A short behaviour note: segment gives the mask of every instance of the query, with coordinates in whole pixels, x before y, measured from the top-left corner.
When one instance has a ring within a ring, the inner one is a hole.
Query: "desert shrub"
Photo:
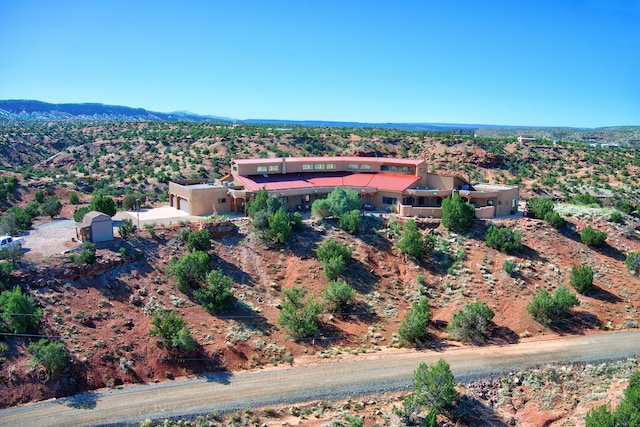
[[[114,216],[117,211],[117,207],[116,203],[114,199],[108,196],[97,196],[92,199],[89,207],[91,211],[96,211],[104,213],[110,216]]]
[[[128,194],[123,197],[122,202],[122,209],[130,211],[140,207],[146,203],[146,196],[142,194],[136,193],[138,194]],[[136,199],[138,201],[136,204]]]
[[[514,258],[508,258],[503,261],[503,271],[504,271],[510,276],[512,276],[515,270],[516,263]]]
[[[304,229],[302,217],[300,213],[299,212],[295,212],[290,215],[291,230],[296,231],[301,231]]]
[[[191,252],[201,251],[206,252],[211,248],[211,237],[208,231],[203,229],[199,231],[193,232],[190,233],[187,239],[187,246]]]
[[[352,211],[345,213],[341,215],[338,222],[338,226],[342,229],[353,235],[357,234],[360,228],[361,224],[361,212],[358,210],[352,210]]]
[[[176,315],[173,311],[164,310],[160,310],[153,314],[152,327],[149,332],[149,336],[158,336],[164,346],[183,352],[188,352],[194,350],[197,344],[191,335],[184,319]]]
[[[270,214],[266,211],[257,211],[252,218],[252,224],[254,228],[261,231],[263,230],[267,230],[269,226],[269,220]]]
[[[268,221],[269,226],[267,234],[272,241],[276,243],[282,244],[287,241],[292,229],[290,216],[281,206],[277,211],[269,216]]]
[[[326,218],[331,215],[331,210],[329,201],[325,199],[317,199],[312,203],[311,210],[313,216],[321,220]]]
[[[607,404],[593,409],[588,412],[585,419],[585,423],[586,427],[620,427],[633,426],[637,427],[640,423],[640,371],[637,371],[630,376],[629,384],[624,391],[624,397],[614,412],[610,410]]]
[[[334,240],[326,240],[316,251],[318,257],[322,262],[331,258],[338,257],[342,258],[345,263],[348,263],[351,259],[352,255],[352,251],[345,245],[338,242]]]
[[[405,222],[403,226],[403,230],[401,240],[397,243],[397,247],[404,253],[418,260],[422,258],[429,249],[425,240],[424,240],[415,220],[410,219]]]
[[[179,258],[172,258],[167,267],[167,274],[176,279],[178,288],[182,293],[187,293],[192,289],[197,288],[200,282],[206,275],[208,271],[209,259],[209,255],[205,252],[197,251]]]
[[[593,227],[587,226],[582,230],[581,235],[581,241],[587,245],[595,247],[599,247],[603,246],[608,234],[604,232],[596,231]]]
[[[545,214],[544,219],[549,224],[556,229],[560,229],[561,228],[565,225],[565,221],[557,212],[553,211]]]
[[[398,331],[400,338],[407,343],[418,344],[427,339],[429,335],[427,328],[431,319],[430,307],[427,298],[423,297],[417,302],[413,303],[411,308],[407,311],[406,316]]]
[[[502,252],[509,253],[516,251],[521,247],[521,237],[520,232],[508,227],[501,227],[499,228],[492,225],[488,230],[485,237],[485,241],[487,245]]]
[[[43,215],[51,217],[52,219],[56,216],[59,215],[62,209],[62,205],[58,196],[49,196],[45,202],[41,204],[40,209]]]
[[[323,297],[329,304],[329,309],[340,312],[344,311],[355,303],[355,290],[353,287],[343,280],[336,280],[329,283],[329,284],[323,293]]]
[[[17,235],[29,229],[33,224],[33,218],[27,211],[16,206],[7,209],[5,216],[0,217],[0,233],[12,235]]]
[[[600,206],[601,205],[601,201],[596,197],[592,195],[584,193],[580,193],[571,198],[570,202],[571,204],[582,205],[596,205]]]
[[[547,198],[535,197],[528,200],[526,206],[528,214],[530,217],[538,219],[544,219],[547,214],[554,211],[554,202]]]
[[[611,213],[610,217],[610,221],[616,223],[620,224],[624,222],[624,219],[622,215],[619,211],[615,211]]]
[[[346,268],[346,264],[342,257],[336,256],[338,257],[333,257],[326,260],[322,261],[322,267],[324,276],[329,280],[335,280],[343,274]]]
[[[586,414],[585,421],[585,427],[616,427],[615,416],[610,411],[607,405],[602,405],[592,409]]]
[[[118,227],[118,232],[122,239],[126,240],[132,235],[136,233],[137,229],[136,225],[133,224],[132,220],[128,219],[124,219],[120,225]]]
[[[314,337],[319,333],[319,315],[322,310],[322,305],[312,299],[314,297],[303,288],[295,287],[290,289],[283,289],[282,292],[284,299],[278,321],[281,327],[285,328],[290,337],[297,340]]]
[[[41,189],[39,189],[35,191],[34,194],[35,201],[39,203],[39,204],[43,203],[45,199],[45,195],[43,190]]]
[[[583,295],[587,295],[591,290],[593,286],[593,271],[591,267],[587,265],[573,266],[570,273],[570,283],[573,288],[579,293]]]
[[[28,349],[32,356],[32,366],[41,365],[43,366],[49,375],[54,375],[63,369],[68,364],[68,356],[66,348],[62,341],[52,342],[45,339],[40,339],[39,341],[33,342],[28,345]]]
[[[69,197],[68,199],[70,204],[75,205],[79,204],[80,202],[80,200],[78,194],[74,191],[73,191],[69,193]]]
[[[70,261],[78,264],[94,264],[97,258],[96,255],[96,246],[92,242],[86,241],[79,246],[80,252],[79,254],[72,254],[68,257]]]
[[[467,202],[463,200],[457,192],[454,192],[452,196],[444,199],[441,206],[442,216],[442,225],[450,230],[457,231],[463,231],[469,229],[473,224],[475,216],[475,208]]]
[[[193,291],[193,297],[197,300],[208,310],[213,313],[223,311],[231,306],[234,302],[233,287],[233,279],[225,274],[220,270],[213,270],[207,274],[206,279],[208,286],[205,288],[199,288]]]
[[[8,282],[10,275],[13,270],[13,263],[8,261],[0,261],[0,291],[4,291],[4,285]]]
[[[341,187],[336,187],[327,197],[327,201],[329,205],[331,216],[339,217],[346,213],[360,209],[362,205],[362,201],[359,192],[353,189]]]
[[[24,210],[27,214],[33,218],[37,217],[40,213],[40,206],[37,202],[33,201],[31,202],[30,202],[25,206]]]
[[[563,319],[569,316],[571,308],[580,304],[576,296],[572,293],[564,286],[560,286],[552,295],[544,289],[540,289],[537,295],[533,298],[531,303],[527,307],[527,311],[531,314],[533,318],[541,323],[548,325],[555,321]]]
[[[84,217],[87,213],[91,211],[92,210],[88,207],[82,207],[80,208],[75,210],[73,214],[74,220],[76,222],[82,222]]]
[[[27,332],[28,328],[38,326],[40,322],[42,314],[42,310],[37,307],[35,300],[31,295],[23,294],[22,289],[16,285],[12,291],[6,290],[0,294],[0,307],[2,310],[0,317],[2,324],[0,330],[8,330],[13,333],[21,334]]]
[[[628,215],[632,214],[636,208],[633,204],[629,199],[618,199],[614,204],[615,209]]]
[[[465,305],[464,309],[454,313],[450,324],[448,325],[447,330],[454,339],[462,341],[475,340],[483,340],[489,333],[489,329],[491,322],[495,315],[494,311],[485,303],[480,301],[471,303]]]
[[[635,274],[640,274],[640,252],[629,252],[626,256],[626,258],[625,263],[629,271]]]

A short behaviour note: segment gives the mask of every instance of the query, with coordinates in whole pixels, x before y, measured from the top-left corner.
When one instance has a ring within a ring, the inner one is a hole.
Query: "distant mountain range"
[[[430,131],[463,130],[516,128],[509,126],[470,124],[419,123],[372,123],[325,121],[310,121],[254,119],[242,120],[216,116],[203,115],[182,111],[167,113],[150,111],[142,108],[134,108],[123,106],[106,105],[98,103],[75,103],[55,104],[32,100],[0,100],[0,120],[94,120],[98,121],[115,120],[183,121],[204,122],[219,122],[253,124],[272,124],[276,126],[338,127],[356,128],[361,127]]]

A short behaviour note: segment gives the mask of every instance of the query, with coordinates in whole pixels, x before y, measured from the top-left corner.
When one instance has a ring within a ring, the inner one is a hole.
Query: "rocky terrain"
[[[196,229],[197,224],[177,224],[141,230],[136,237],[99,246],[97,264],[81,267],[64,256],[41,258],[26,255],[6,286],[21,285],[33,295],[45,315],[37,334],[60,338],[72,358],[62,375],[51,379],[41,368],[31,366],[26,337],[7,338],[0,376],[0,394],[3,407],[92,389],[144,382],[167,381],[212,370],[249,370],[313,359],[322,362],[346,355],[353,357],[400,345],[397,332],[411,303],[426,295],[433,313],[428,348],[447,346],[446,326],[454,313],[473,301],[485,301],[495,312],[490,339],[477,345],[507,344],[534,337],[595,333],[638,327],[640,280],[624,266],[625,254],[640,250],[637,216],[623,214],[622,223],[610,221],[611,205],[622,195],[636,201],[640,169],[634,149],[611,151],[609,157],[583,146],[526,145],[510,140],[471,140],[411,133],[329,130],[318,133],[302,130],[275,132],[271,129],[117,122],[106,125],[34,126],[29,133],[25,128],[1,128],[4,176],[19,175],[19,186],[1,206],[25,206],[40,188],[59,196],[65,205],[61,216],[70,217],[74,207],[67,202],[70,190],[78,191],[82,202],[93,196],[82,190],[87,184],[120,197],[117,191],[142,191],[159,201],[166,190],[166,178],[200,173],[199,167],[219,175],[227,172],[229,156],[335,153],[377,155],[408,155],[430,159],[434,170],[454,170],[474,180],[520,183],[524,198],[544,193],[564,202],[578,192],[589,192],[602,198],[604,207],[560,204],[557,208],[568,224],[558,231],[544,221],[519,217],[477,222],[468,233],[452,233],[436,222],[424,222],[420,227],[436,236],[436,251],[420,263],[410,260],[395,247],[399,237],[392,225],[403,218],[366,216],[363,229],[354,237],[339,229],[335,222],[310,220],[282,246],[268,244],[255,235],[247,219],[233,219],[233,231],[214,236],[210,267],[233,277],[236,306],[227,312],[215,316],[177,289],[175,281],[165,273],[168,262],[189,252],[180,229]],[[459,386],[463,396],[474,401],[469,413],[480,418],[485,408],[505,425],[579,425],[589,406],[615,400],[637,361],[628,361],[602,367],[542,367],[537,371]],[[327,285],[314,250],[328,238],[347,244],[354,254],[345,277],[357,289],[356,307],[348,314],[323,312],[320,337],[293,342],[278,325],[283,289],[302,285],[318,297]],[[400,396],[392,394],[364,400],[338,403],[317,402],[295,408],[270,408],[229,416],[225,422],[259,423],[324,425],[333,421],[346,423],[345,411],[366,417],[365,424],[393,425],[391,407]],[[593,266],[595,290],[581,300],[568,320],[547,327],[533,320],[525,308],[540,288],[551,290],[569,283],[570,267],[584,263]],[[188,356],[175,354],[149,335],[153,311],[161,307],[172,309],[186,320],[198,345]],[[509,256],[486,246],[483,235],[490,224],[499,222],[521,232],[523,248]],[[595,249],[580,242],[579,232],[588,225],[607,233],[606,246]],[[515,274],[508,275],[501,266],[508,257],[515,261]],[[579,397],[575,388],[593,387]],[[459,425],[474,425],[470,417]]]

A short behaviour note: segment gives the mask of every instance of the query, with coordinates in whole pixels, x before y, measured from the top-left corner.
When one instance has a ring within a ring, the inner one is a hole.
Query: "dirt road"
[[[152,385],[131,386],[120,390],[109,390],[13,408],[0,411],[0,425],[13,426],[76,426],[135,423],[147,418],[156,419],[279,404],[301,402],[318,399],[332,399],[409,387],[414,370],[421,361],[433,365],[440,357],[448,361],[457,380],[463,382],[474,379],[549,363],[586,362],[621,359],[640,356],[640,331],[628,331],[570,338],[525,341],[514,345],[495,347],[457,347],[438,352],[430,351],[390,350],[349,362],[331,362],[284,369],[273,369],[257,372],[232,374],[214,374],[196,379]]]

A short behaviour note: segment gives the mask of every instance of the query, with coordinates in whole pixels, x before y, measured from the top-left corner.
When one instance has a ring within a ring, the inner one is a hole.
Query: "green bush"
[[[30,202],[25,206],[24,210],[26,214],[33,218],[37,217],[40,213],[40,206],[37,202],[33,201],[31,202]]]
[[[420,407],[426,407],[431,411],[441,413],[452,406],[457,399],[458,395],[455,386],[454,376],[451,371],[450,366],[444,359],[439,359],[435,365],[427,365],[422,361],[414,374],[413,389],[413,397]]]
[[[319,331],[319,315],[322,310],[322,305],[314,300],[311,294],[307,292],[304,288],[295,287],[290,289],[283,289],[282,292],[284,299],[278,321],[281,327],[285,328],[290,337],[297,340],[314,337],[318,335]]]
[[[329,309],[334,311],[343,312],[355,303],[355,290],[353,287],[343,280],[336,280],[329,283],[329,284],[323,293],[323,297],[329,304]]]
[[[345,231],[353,235],[357,234],[360,228],[361,224],[361,212],[358,210],[352,210],[352,211],[345,213],[341,215],[338,222],[338,226]]]
[[[167,267],[167,274],[176,279],[178,288],[181,292],[186,293],[198,287],[200,282],[206,275],[209,269],[209,255],[201,251],[197,251],[179,258],[172,258]]]
[[[403,228],[402,237],[396,246],[404,253],[418,260],[422,258],[428,250],[427,246],[424,240],[415,220],[410,219],[404,223]]]
[[[338,257],[342,258],[346,265],[352,258],[352,251],[345,245],[338,242],[334,240],[326,240],[316,251],[318,257],[321,261],[325,261],[331,258]]]
[[[276,243],[282,244],[287,241],[292,229],[290,216],[283,208],[279,208],[276,212],[270,215],[268,219],[269,226],[267,234],[272,241]]]
[[[325,199],[318,199],[313,202],[311,207],[311,211],[313,216],[321,220],[325,219],[331,215],[331,207],[329,201]]]
[[[52,219],[56,216],[59,215],[62,209],[62,205],[58,196],[51,196],[39,207],[43,215],[51,217]]]
[[[547,214],[554,211],[554,202],[548,198],[534,197],[527,201],[526,205],[528,216],[532,218],[539,219],[544,219]]]
[[[290,215],[290,217],[291,229],[295,231],[301,231],[304,229],[302,217],[300,213],[298,212],[294,212],[294,213]]]
[[[521,248],[521,237],[520,232],[508,227],[501,227],[499,228],[492,225],[488,230],[485,237],[485,241],[488,246],[506,253],[511,253]]]
[[[346,213],[356,210],[360,210],[362,203],[359,192],[353,189],[341,187],[336,187],[326,198],[330,208],[330,212],[332,216],[339,217]]]
[[[42,315],[42,310],[37,307],[35,300],[31,295],[23,294],[22,289],[16,285],[12,291],[6,290],[0,294],[0,306],[2,313],[0,316],[2,323],[0,330],[8,330],[13,333],[20,334],[26,333],[29,327],[35,327],[39,325]]]
[[[480,301],[471,303],[465,305],[464,309],[453,314],[452,320],[446,329],[452,338],[461,341],[471,341],[483,340],[489,333],[489,329],[491,322],[495,315],[492,309],[488,307],[486,303]]]
[[[624,391],[624,397],[616,409],[612,413],[607,405],[603,405],[593,409],[588,412],[585,419],[585,423],[586,427],[636,427],[640,425],[640,371],[636,371],[631,376],[629,380],[629,384]]]
[[[614,205],[615,209],[628,215],[632,214],[636,208],[633,204],[629,199],[620,199],[616,201]]]
[[[583,295],[589,294],[592,289],[593,285],[593,271],[591,267],[587,265],[580,266],[576,266],[572,267],[570,274],[570,283],[573,288],[579,293]]]
[[[80,203],[80,200],[78,194],[74,191],[73,191],[69,193],[69,203],[73,205],[76,205]]]
[[[620,224],[624,222],[624,219],[622,215],[619,211],[615,211],[611,213],[610,217],[610,221],[616,223]]]
[[[94,264],[97,258],[96,255],[96,246],[92,242],[86,241],[79,246],[80,252],[79,254],[73,254],[69,255],[69,260],[77,264]]]
[[[570,201],[571,204],[584,205],[596,205],[600,206],[601,202],[598,198],[594,196],[589,194],[582,193],[574,196]]]
[[[41,189],[39,189],[35,191],[34,195],[35,201],[39,203],[39,204],[43,203],[45,199],[45,195],[43,190]]]
[[[122,239],[126,240],[132,235],[136,233],[137,229],[137,228],[130,219],[124,219],[120,225],[118,227],[118,232]]]
[[[640,252],[629,252],[626,256],[626,258],[625,263],[629,271],[636,274],[640,274]]]
[[[346,265],[342,257],[337,256],[326,260],[322,261],[322,267],[324,276],[329,280],[335,280],[343,274],[346,268]]]
[[[166,310],[160,310],[153,314],[152,327],[149,332],[149,336],[158,336],[164,346],[182,352],[188,352],[194,350],[197,344],[191,335],[186,323],[183,318],[177,316],[174,312]]]
[[[0,291],[4,291],[4,286],[8,281],[10,277],[10,275],[13,270],[13,263],[8,261],[3,261],[1,262],[0,263]]]
[[[63,342],[59,341],[55,342],[51,342],[45,339],[38,340],[40,341],[30,343],[28,346],[29,351],[32,355],[32,366],[41,365],[43,366],[49,375],[54,375],[62,370],[68,364],[68,356],[66,348]]]
[[[596,231],[592,226],[587,226],[582,230],[581,235],[581,241],[587,245],[595,247],[599,247],[603,246],[607,236],[606,232],[602,232]]]
[[[561,228],[565,225],[565,221],[557,212],[553,211],[545,214],[544,219],[549,224],[556,229],[560,229]]]
[[[407,311],[405,319],[398,331],[399,336],[405,343],[419,344],[428,338],[429,334],[427,328],[431,319],[431,314],[428,299],[423,297],[417,302],[413,303],[412,307]]]
[[[137,192],[136,194],[128,194],[123,197],[122,202],[122,206],[123,210],[131,211],[142,206],[146,203],[146,196]],[[136,204],[136,199],[138,201]]]
[[[503,261],[503,271],[504,271],[510,276],[512,276],[515,270],[516,263],[514,258],[508,258]]]
[[[74,221],[79,223],[83,221],[83,219],[86,214],[92,210],[88,207],[82,207],[80,208],[75,210],[73,214],[74,218]]]
[[[193,297],[197,300],[208,310],[213,313],[223,311],[233,305],[235,299],[233,293],[233,279],[225,274],[220,270],[213,270],[207,274],[206,279],[208,286],[205,288],[199,288],[193,291]]]
[[[115,200],[108,196],[97,196],[92,199],[89,209],[91,211],[96,211],[104,213],[110,216],[114,216],[117,211],[117,206]]]
[[[469,229],[473,225],[475,216],[475,208],[467,202],[463,200],[457,192],[454,192],[452,196],[444,199],[441,206],[442,216],[442,225],[448,229],[454,231],[463,231]]]
[[[576,296],[572,293],[564,286],[560,286],[552,295],[544,289],[540,289],[537,295],[533,298],[531,303],[527,307],[527,311],[531,314],[534,319],[544,324],[550,324],[555,321],[563,319],[569,316],[571,308],[580,304]]]
[[[203,229],[199,231],[193,232],[190,233],[187,239],[187,246],[191,252],[201,251],[206,252],[211,249],[211,237],[208,231]]]

